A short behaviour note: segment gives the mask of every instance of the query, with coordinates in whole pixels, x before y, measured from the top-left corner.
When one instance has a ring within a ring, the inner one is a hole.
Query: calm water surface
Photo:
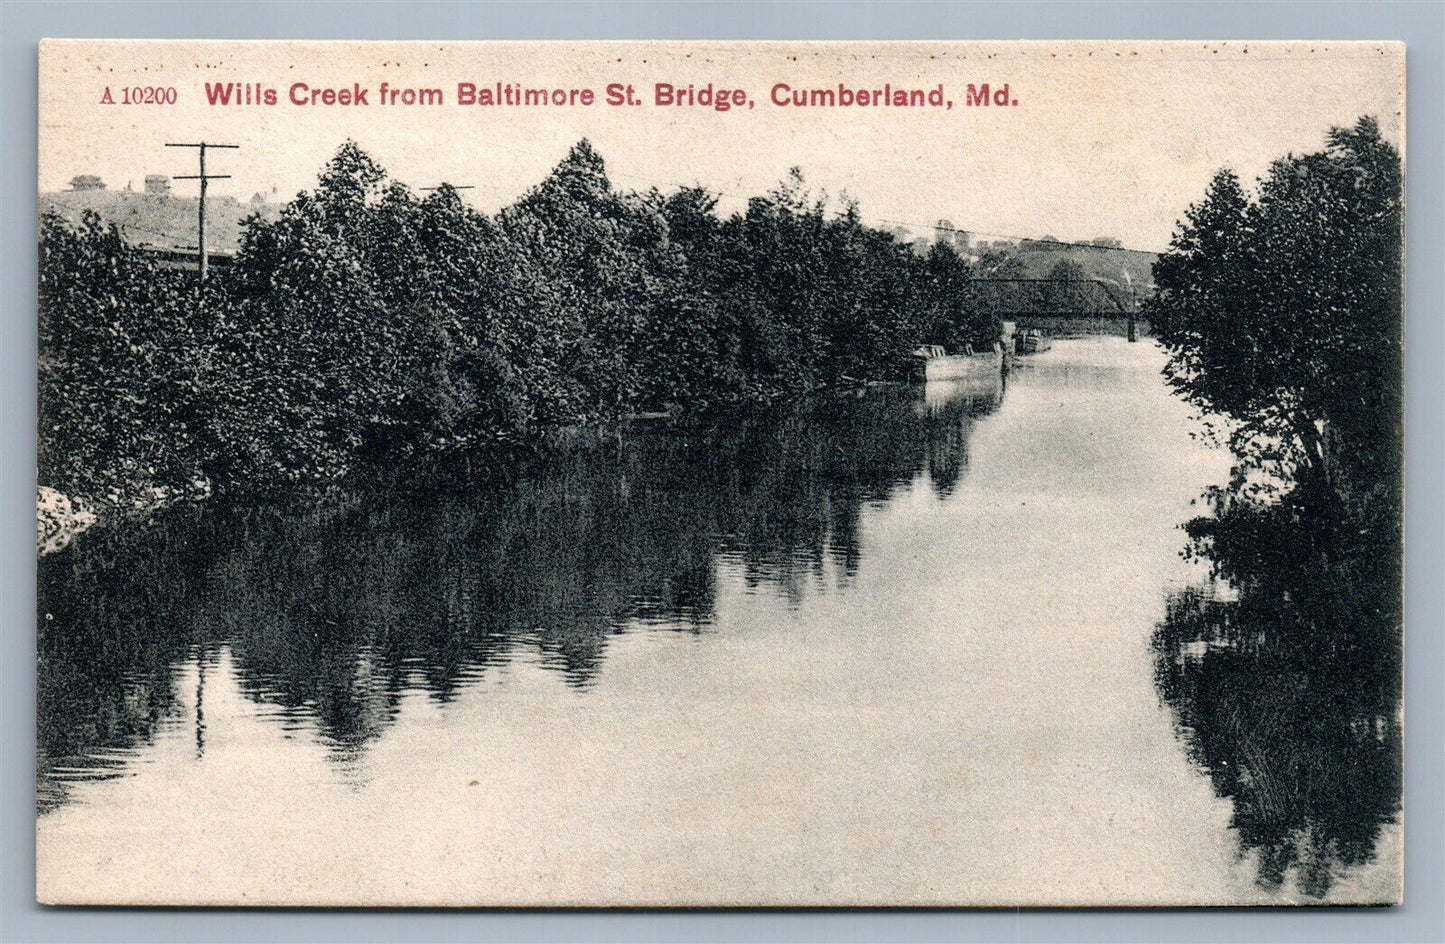
[[[172,902],[344,903],[1131,903],[1356,900],[1390,897],[1398,870],[1398,719],[1389,665],[1361,683],[1242,639],[1262,611],[1179,555],[1202,489],[1224,478],[1229,458],[1192,440],[1189,413],[1163,386],[1158,347],[1101,338],[1065,342],[1021,365],[1006,381],[873,390],[703,431],[639,430],[569,452],[548,471],[507,489],[446,489],[315,512],[203,508],[139,535],[93,534],[41,563],[38,874],[41,896],[61,884],[102,901],[136,899],[159,887]]]

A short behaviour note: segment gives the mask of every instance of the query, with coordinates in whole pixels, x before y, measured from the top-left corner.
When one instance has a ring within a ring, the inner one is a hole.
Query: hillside
[[[131,245],[170,248],[195,247],[196,241],[198,198],[108,190],[73,190],[39,194],[38,210],[42,213],[52,209],[73,223],[79,223],[85,210],[94,210],[105,222],[120,225]],[[239,246],[242,220],[256,213],[272,219],[281,211],[278,204],[243,202],[231,196],[207,196],[207,242],[209,251],[232,254]]]
[[[1124,282],[1123,273],[1127,272],[1129,281],[1139,295],[1147,294],[1153,288],[1152,265],[1158,257],[1155,253],[1126,249],[1040,242],[1023,242],[1015,248],[1026,267],[1027,276],[1031,278],[1045,278],[1060,261],[1068,260],[1079,264],[1088,276],[1114,282]]]

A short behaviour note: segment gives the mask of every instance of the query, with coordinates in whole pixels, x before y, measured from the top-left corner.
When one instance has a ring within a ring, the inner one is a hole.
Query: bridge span
[[[1056,336],[1063,334],[1121,334],[1134,342],[1140,330],[1149,332],[1149,324],[1138,317],[1138,301],[1130,285],[1121,286],[1102,279],[993,278],[972,280],[969,285],[977,307],[1020,329],[1042,329]]]

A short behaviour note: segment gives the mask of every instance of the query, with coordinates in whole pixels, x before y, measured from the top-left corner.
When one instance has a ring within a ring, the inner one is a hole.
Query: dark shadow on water
[[[1257,857],[1259,885],[1270,890],[1294,884],[1306,897],[1323,898],[1350,868],[1372,860],[1381,831],[1399,813],[1401,793],[1401,608],[1398,533],[1387,525],[1362,527],[1329,503],[1295,498],[1267,510],[1236,504],[1189,524],[1195,551],[1209,558],[1220,583],[1182,590],[1168,597],[1165,618],[1154,635],[1156,682],[1193,760],[1208,773],[1216,793],[1233,801],[1232,824],[1243,851]],[[1233,592],[1213,592],[1221,583]]]
[[[967,470],[967,443],[976,419],[996,409],[1003,391],[997,382],[973,388],[885,388],[824,397],[784,410],[758,411],[706,426],[641,425],[559,449],[504,487],[479,485],[474,477],[442,472],[402,488],[363,490],[320,506],[228,507],[217,504],[177,509],[148,529],[102,529],[39,563],[39,804],[42,812],[64,802],[69,780],[105,776],[127,752],[145,748],[162,720],[195,703],[194,692],[176,692],[176,676],[214,661],[224,643],[245,694],[278,721],[278,736],[309,727],[338,765],[350,766],[395,719],[403,696],[419,690],[443,705],[498,664],[521,658],[550,668],[581,689],[593,684],[611,637],[627,631],[709,632],[721,565],[740,573],[748,586],[796,605],[808,594],[851,580],[861,562],[860,514],[922,476],[946,496]],[[197,750],[204,751],[203,725],[197,724]]]

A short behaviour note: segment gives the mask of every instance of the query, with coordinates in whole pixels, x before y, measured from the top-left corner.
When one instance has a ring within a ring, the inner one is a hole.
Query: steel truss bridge
[[[982,278],[969,281],[969,290],[976,308],[988,312],[1003,320],[1022,322],[1021,327],[1043,326],[1064,319],[1109,323],[1124,322],[1129,340],[1136,340],[1138,332],[1138,301],[1131,286],[1122,286],[1104,279],[1004,278]]]

